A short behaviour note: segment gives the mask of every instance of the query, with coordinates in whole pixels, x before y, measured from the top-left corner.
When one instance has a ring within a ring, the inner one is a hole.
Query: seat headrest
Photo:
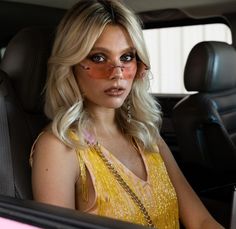
[[[189,55],[186,64],[184,74],[184,80],[185,88],[189,91],[212,92],[221,91],[229,89],[236,87],[236,52],[234,47],[224,42],[210,41],[206,42],[201,42],[194,46]]]
[[[47,70],[47,61],[51,51],[52,42],[53,38],[53,29],[46,27],[33,27],[21,30],[9,43],[6,49],[4,56],[0,65],[1,69],[7,73],[18,98],[23,108],[26,112],[35,113],[43,112],[43,98],[42,93],[44,85],[46,80]]]

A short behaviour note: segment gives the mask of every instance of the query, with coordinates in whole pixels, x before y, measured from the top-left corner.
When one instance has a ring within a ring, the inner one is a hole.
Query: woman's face
[[[107,25],[86,59],[75,66],[75,74],[76,80],[83,95],[87,106],[97,106],[109,108],[120,108],[128,95],[131,89],[133,81],[137,71],[136,51],[128,34],[123,27],[116,25]]]

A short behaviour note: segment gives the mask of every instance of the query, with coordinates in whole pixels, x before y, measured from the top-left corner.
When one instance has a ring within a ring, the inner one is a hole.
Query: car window
[[[188,55],[193,46],[199,42],[208,40],[223,41],[232,44],[232,35],[230,29],[227,25],[216,23],[218,24],[196,25],[186,26],[155,29],[150,29],[144,30],[144,36],[148,50],[151,62],[151,85],[150,92],[160,94],[165,93],[172,94],[181,94],[190,93],[185,90],[183,80],[183,76],[184,68],[186,61]]]

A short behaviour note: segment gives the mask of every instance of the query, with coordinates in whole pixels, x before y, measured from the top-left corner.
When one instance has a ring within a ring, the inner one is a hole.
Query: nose
[[[115,65],[117,66],[113,66],[111,67],[111,71],[110,78],[113,79],[118,79],[123,78],[123,75],[124,67],[120,65]]]

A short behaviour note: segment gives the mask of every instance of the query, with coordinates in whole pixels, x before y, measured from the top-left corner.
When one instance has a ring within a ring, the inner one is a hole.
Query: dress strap
[[[33,165],[33,155],[35,146],[37,142],[40,137],[44,132],[43,130],[37,137],[34,142],[31,148],[29,160],[29,163],[32,168]]]
[[[88,188],[87,181],[86,168],[85,163],[81,154],[85,151],[77,148],[76,151],[76,153],[79,165],[80,172],[80,176],[82,189],[82,197],[84,201],[88,201]],[[71,130],[69,130],[69,137],[73,140],[78,141],[79,139],[77,135]]]
[[[78,149],[77,148],[76,153],[78,159],[80,170],[80,174],[82,189],[82,196],[83,200],[87,202],[88,200],[88,188],[87,181],[86,168],[85,163],[81,155],[82,151]]]

